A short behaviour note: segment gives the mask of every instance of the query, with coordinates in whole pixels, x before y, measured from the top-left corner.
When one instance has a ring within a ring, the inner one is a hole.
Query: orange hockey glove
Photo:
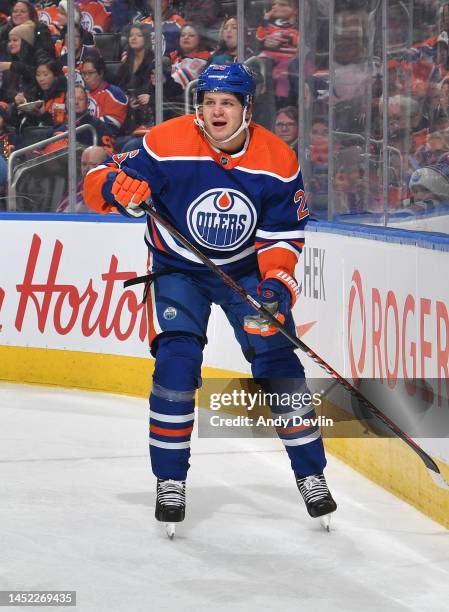
[[[141,216],[146,213],[139,208],[139,204],[148,200],[151,194],[151,190],[147,181],[131,168],[125,170],[121,170],[117,175],[112,185],[111,191],[117,203],[124,207],[129,214],[136,217]]]

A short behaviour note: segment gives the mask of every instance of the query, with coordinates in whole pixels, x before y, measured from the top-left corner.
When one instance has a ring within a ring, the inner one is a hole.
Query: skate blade
[[[167,535],[170,540],[173,540],[175,535],[175,523],[165,523],[165,527]]]
[[[319,518],[320,525],[328,532],[330,532],[330,526],[331,514],[327,514],[320,517]]]

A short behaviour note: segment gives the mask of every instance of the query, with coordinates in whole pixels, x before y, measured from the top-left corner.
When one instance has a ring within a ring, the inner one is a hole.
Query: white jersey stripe
[[[181,156],[165,157],[161,157],[154,153],[149,147],[146,142],[144,137],[143,142],[144,147],[148,154],[154,158],[158,161],[214,161],[213,157],[207,156]]]
[[[257,251],[257,255],[261,255],[260,254],[274,248],[282,248],[286,250],[292,251],[296,256],[301,253],[301,249],[300,248],[290,244],[283,241],[279,242],[277,242],[268,246],[260,248]]]
[[[258,175],[262,174],[270,176],[279,180],[283,182],[290,182],[296,179],[300,172],[299,166],[297,172],[293,175],[289,177],[284,177],[275,173],[268,171],[262,170],[258,170],[246,168],[242,166],[236,166],[234,169],[249,173]]]
[[[289,231],[280,231],[270,232],[258,229],[256,231],[256,238],[274,239],[289,240],[300,239],[304,239],[305,234],[303,230]]]

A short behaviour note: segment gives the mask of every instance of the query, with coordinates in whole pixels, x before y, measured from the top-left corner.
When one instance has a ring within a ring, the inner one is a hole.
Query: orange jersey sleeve
[[[102,166],[93,169],[88,172],[84,180],[83,191],[83,198],[88,207],[94,211],[102,214],[106,214],[114,210],[112,206],[105,200],[102,194],[102,189],[107,179],[107,175],[111,172],[119,173],[120,169],[111,164],[110,166]]]

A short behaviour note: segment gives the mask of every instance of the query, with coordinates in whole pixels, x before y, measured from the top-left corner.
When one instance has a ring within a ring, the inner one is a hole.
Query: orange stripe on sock
[[[161,435],[174,437],[190,435],[193,429],[193,426],[181,429],[168,429],[159,427],[154,425],[150,425],[149,430],[153,433]]]

